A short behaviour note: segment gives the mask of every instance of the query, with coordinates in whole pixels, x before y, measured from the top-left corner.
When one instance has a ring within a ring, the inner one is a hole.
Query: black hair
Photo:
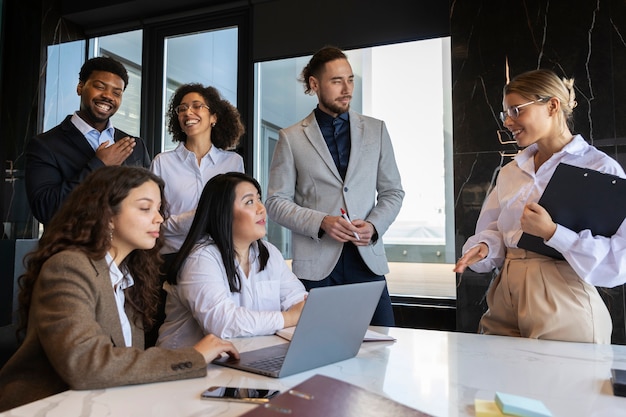
[[[225,150],[230,150],[235,148],[239,143],[241,136],[245,133],[245,129],[240,117],[240,115],[236,107],[226,100],[222,98],[219,92],[216,88],[210,86],[206,87],[198,83],[191,83],[180,86],[175,92],[170,101],[167,114],[168,122],[168,131],[172,134],[174,142],[185,142],[187,138],[180,125],[175,109],[181,102],[185,95],[192,93],[197,93],[203,97],[209,109],[209,113],[217,115],[217,121],[211,132],[211,142],[218,148]]]
[[[333,46],[325,46],[314,54],[302,71],[299,79],[304,85],[306,94],[311,94],[311,89],[309,81],[310,75],[320,79],[320,74],[326,63],[332,61],[339,59],[347,59],[347,57],[341,49]]]
[[[238,273],[235,262],[236,252],[234,246],[232,229],[233,219],[233,209],[235,198],[235,190],[238,184],[248,182],[254,185],[260,196],[261,188],[258,182],[252,177],[246,174],[238,172],[230,172],[223,174],[219,174],[210,179],[205,186],[201,195],[191,227],[184,242],[174,260],[167,274],[167,281],[173,285],[177,284],[178,274],[184,262],[195,246],[200,243],[205,244],[215,244],[219,250],[221,254],[231,292],[239,292],[241,288],[241,278]],[[269,251],[260,238],[257,242],[259,250],[260,270],[264,270],[269,258]]]
[[[128,85],[129,79],[127,71],[123,65],[118,61],[109,57],[96,57],[86,61],[81,68],[79,74],[79,79],[82,83],[86,82],[94,71],[103,71],[112,73],[119,76],[124,82],[124,91]]]

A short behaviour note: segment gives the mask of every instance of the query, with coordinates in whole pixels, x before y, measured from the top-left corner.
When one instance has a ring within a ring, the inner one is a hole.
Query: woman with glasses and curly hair
[[[111,166],[97,169],[76,187],[45,229],[36,250],[26,257],[26,273],[20,277],[20,309],[22,344],[0,371],[0,411],[8,409],[70,389],[100,389],[115,386],[200,377],[206,375],[206,364],[224,352],[237,358],[238,354],[231,343],[209,335],[191,347],[178,350],[155,348],[144,350],[144,330],[153,325],[158,297],[158,272],[160,264],[160,228],[166,212],[162,180],[146,169],[137,167]]]
[[[190,228],[201,193],[207,181],[217,174],[231,171],[244,172],[243,158],[233,150],[238,144],[245,130],[236,107],[221,97],[216,88],[196,83],[180,85],[170,100],[168,112],[168,130],[178,144],[175,149],[162,152],[155,157],[151,165],[151,170],[165,181],[165,195],[170,205],[170,216],[164,223],[162,229],[164,244],[161,250],[164,261],[163,271],[167,271],[176,254],[180,248]],[[161,298],[157,314],[157,321],[161,323],[165,319],[163,307],[165,294],[161,292]],[[147,345],[155,345],[158,334],[157,330],[146,333]],[[165,280],[165,274],[160,280]]]
[[[179,143],[175,149],[163,152],[156,156],[152,162],[151,170],[165,181],[165,195],[170,205],[170,217],[163,224],[164,247],[160,250],[162,254],[175,254],[182,244],[191,224],[200,196],[206,182],[216,174],[233,171],[244,172],[243,158],[233,151],[238,144],[245,130],[236,107],[221,97],[217,89],[193,83],[180,86],[175,92],[170,102],[168,112],[168,130],[173,136],[173,141]],[[174,256],[166,257],[166,262]]]
[[[612,287],[626,283],[626,221],[612,237],[595,236],[588,230],[576,232],[554,222],[550,214],[537,203],[559,163],[595,170],[625,178],[625,173],[619,163],[586,142],[582,136],[573,134],[573,110],[576,105],[573,80],[560,78],[550,70],[535,70],[521,74],[504,87],[502,121],[523,150],[500,170],[495,187],[486,198],[477,223],[476,234],[470,237],[463,247],[463,255],[453,269],[460,274],[468,267],[477,272],[488,272],[499,267],[499,274],[490,285],[487,295],[488,311],[481,317],[480,328],[481,333],[578,342],[610,343],[612,328],[611,317],[595,286]],[[561,253],[564,261],[519,248],[517,243],[523,233],[539,237],[545,244]]]

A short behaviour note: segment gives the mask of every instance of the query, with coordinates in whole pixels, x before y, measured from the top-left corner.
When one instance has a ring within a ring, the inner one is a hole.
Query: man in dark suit
[[[123,93],[128,85],[128,73],[120,62],[108,57],[96,57],[85,62],[80,71],[77,93],[80,97],[80,109],[72,115],[68,115],[63,122],[50,130],[34,137],[29,143],[26,150],[25,175],[26,191],[31,210],[36,219],[46,225],[71,191],[78,184],[91,172],[106,165],[136,165],[148,168],[151,160],[145,144],[141,138],[135,138],[112,126],[110,119],[120,107]]]

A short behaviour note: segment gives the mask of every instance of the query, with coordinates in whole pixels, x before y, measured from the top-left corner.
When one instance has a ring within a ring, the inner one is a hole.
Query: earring
[[[112,242],[113,238],[113,229],[110,229],[109,238],[110,242]]]
[[[212,125],[211,126],[212,128],[215,127],[216,123],[214,122],[210,124]]]

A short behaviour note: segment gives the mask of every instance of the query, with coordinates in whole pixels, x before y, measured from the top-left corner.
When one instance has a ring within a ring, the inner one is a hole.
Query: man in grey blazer
[[[47,224],[69,194],[89,173],[101,167],[111,165],[129,165],[149,167],[151,159],[142,138],[135,138],[112,126],[110,119],[120,107],[123,93],[128,85],[128,73],[120,62],[108,57],[96,57],[85,62],[81,68],[76,92],[80,97],[80,109],[72,115],[68,115],[63,122],[46,132],[34,137],[27,145],[25,168],[25,185],[30,207],[34,217],[43,224]]]
[[[318,95],[318,105],[312,113],[299,123],[280,131],[270,170],[266,205],[269,218],[293,231],[293,271],[302,281],[308,290],[315,287],[385,279],[384,274],[389,272],[382,237],[399,212],[404,194],[389,135],[383,121],[361,115],[349,109],[352,96],[354,76],[346,55],[336,47],[324,47],[314,55],[301,73],[306,93]],[[371,322],[375,325],[394,326],[394,319],[389,295],[386,287]]]

